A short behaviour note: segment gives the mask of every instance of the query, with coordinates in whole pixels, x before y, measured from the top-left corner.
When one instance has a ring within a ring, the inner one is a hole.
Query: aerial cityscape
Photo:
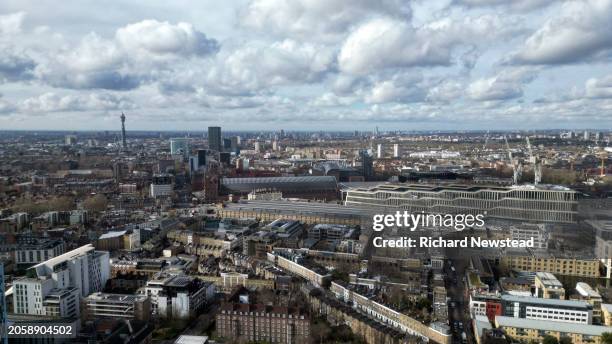
[[[242,0],[229,4],[206,1],[122,3],[19,1],[7,0],[0,10],[0,343],[259,344],[363,343],[374,344],[612,344],[612,0],[556,1],[543,0],[327,1]]]

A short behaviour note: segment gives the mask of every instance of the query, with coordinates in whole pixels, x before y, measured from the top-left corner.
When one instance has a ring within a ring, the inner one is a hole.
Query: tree
[[[604,344],[612,344],[612,333],[610,332],[603,332],[601,336],[601,343]]]
[[[83,207],[87,210],[91,212],[98,212],[106,210],[106,209],[108,205],[108,199],[102,194],[97,194],[93,196],[86,199],[83,203]]]
[[[564,336],[560,338],[559,343],[560,344],[572,344],[572,340],[571,338],[567,336]]]
[[[428,298],[424,297],[423,297],[418,300],[416,305],[419,310],[425,309],[428,310],[431,306],[431,302]]]
[[[545,335],[542,342],[544,344],[559,344],[559,342],[556,337],[554,337],[550,335]]]

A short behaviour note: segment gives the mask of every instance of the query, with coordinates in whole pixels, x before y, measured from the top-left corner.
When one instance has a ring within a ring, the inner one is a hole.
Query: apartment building
[[[306,262],[304,255],[292,250],[283,250],[279,249],[267,254],[267,260],[273,263],[278,267],[290,273],[298,276],[317,286],[323,286],[332,276],[324,269],[318,266],[315,266]]]
[[[598,259],[587,257],[573,257],[540,252],[531,252],[526,249],[521,251],[506,251],[500,260],[500,264],[509,270],[514,270],[532,272],[546,272],[558,275],[585,277],[599,277],[600,273],[599,269],[600,263]]]
[[[572,344],[602,344],[602,340],[601,335],[606,332],[612,332],[612,327],[573,323],[560,325],[556,322],[544,320],[525,319],[503,316],[499,316],[495,318],[495,325],[504,331],[506,335],[513,339],[528,343],[534,342],[541,343],[545,336],[551,336],[559,340],[564,337],[570,338]]]
[[[260,304],[225,303],[221,306],[219,311],[216,316],[216,328],[219,335],[229,340],[251,342],[265,342],[283,344],[305,344],[311,341],[310,325],[309,315],[300,309],[276,306],[267,306]]]
[[[443,326],[438,326],[434,323],[427,325],[418,320],[396,310],[384,304],[374,301],[370,297],[361,294],[349,287],[333,281],[331,284],[330,290],[336,297],[349,305],[358,312],[366,316],[401,332],[420,337],[426,340],[432,340],[438,343],[445,344],[450,344],[452,341],[452,335],[448,329],[444,329]]]

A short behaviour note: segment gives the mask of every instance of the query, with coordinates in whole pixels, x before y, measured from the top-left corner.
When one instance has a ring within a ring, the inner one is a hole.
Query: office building
[[[208,150],[204,149],[201,149],[197,150],[197,168],[195,169],[199,169],[201,167],[206,166],[207,160]]]
[[[533,238],[534,244],[535,249],[548,249],[549,233],[544,224],[539,224],[523,223],[519,225],[514,225],[510,227],[510,235],[511,239],[516,240],[529,240]]]
[[[544,320],[552,322],[592,324],[593,314],[593,306],[585,301],[546,299],[530,297],[523,297],[511,295],[502,295],[501,297],[504,316],[527,319]]]
[[[83,312],[87,319],[112,318],[144,320],[149,320],[151,311],[150,306],[150,298],[144,295],[117,294],[96,292],[86,297],[83,301]]]
[[[596,291],[588,284],[584,282],[578,282],[575,288],[579,295],[580,299],[585,301],[592,305],[593,311],[593,323],[600,323],[602,318],[602,303],[603,299],[600,293]]]
[[[366,180],[368,180],[374,175],[373,162],[372,156],[370,154],[367,150],[360,150],[359,153],[359,159],[361,166],[361,172]]]
[[[6,333],[6,317],[7,313],[6,306],[6,301],[4,296],[5,294],[4,269],[4,264],[0,261],[0,295],[3,295],[0,298],[0,330],[2,333]],[[2,336],[0,339],[2,342],[2,344],[7,344],[9,339],[5,336]]]
[[[394,144],[393,147],[393,157],[397,159],[402,157],[401,156],[400,148],[399,144]]]
[[[161,174],[153,176],[152,181],[150,185],[150,196],[154,198],[165,197],[172,196],[174,187],[173,183],[172,176],[168,174]]]
[[[559,299],[563,300],[566,298],[566,294],[562,284],[553,274],[546,272],[537,272],[535,276],[535,293],[536,297],[540,298],[551,299]]]
[[[469,308],[471,317],[485,316],[491,321],[493,321],[495,317],[503,314],[502,308],[502,304],[500,296],[495,294],[489,293],[475,293],[470,295]]]
[[[551,321],[541,320],[524,319],[513,317],[499,316],[495,318],[495,325],[504,331],[506,335],[516,340],[527,343],[533,343],[531,342],[541,343],[545,336],[551,336],[559,340],[564,337],[568,337],[572,344],[604,344],[601,337],[603,333],[612,332],[612,327],[591,325],[587,324],[564,324],[561,326],[557,323]]]
[[[222,150],[222,144],[221,127],[208,127],[208,143],[209,149],[213,150],[214,151],[221,152]]]
[[[310,325],[310,320],[308,314],[298,309],[278,306],[268,306],[259,304],[223,303],[220,309],[216,316],[216,329],[218,334],[227,340],[242,342],[261,342],[285,344],[305,344],[311,342]]]
[[[215,287],[213,283],[203,281],[194,277],[165,273],[157,273],[153,278],[148,281],[145,290],[146,295],[151,298],[151,305],[152,313],[161,318],[182,319],[187,319],[197,314],[205,304],[213,299],[215,292]]]
[[[404,210],[414,213],[421,212],[439,214],[451,214],[458,213],[475,215],[485,213],[487,217],[528,221],[575,223],[577,214],[577,205],[576,192],[565,187],[538,185],[540,186],[526,185],[506,187],[454,184],[446,185],[404,184],[384,184],[368,188],[360,187],[348,188],[345,192],[346,196],[345,204],[376,209],[380,211],[391,211]]]
[[[123,112],[122,113],[120,118],[121,120],[121,135],[122,147],[123,149],[127,149],[126,137],[125,122],[126,117],[125,116]]]
[[[342,240],[355,239],[357,236],[358,231],[353,227],[337,224],[318,224],[308,229],[308,239],[323,240],[338,241]]]
[[[43,262],[49,259],[60,255],[64,253],[64,245],[63,240],[57,239],[34,239],[29,242],[18,245],[15,254],[15,262],[20,267],[26,267]]]
[[[612,278],[612,221],[608,220],[587,220],[586,223],[590,225],[595,231],[595,255],[600,261],[605,270],[605,278]]]
[[[298,176],[296,177],[270,177],[236,178],[222,178],[221,183],[221,189],[223,193],[245,196],[254,191],[261,190],[274,190],[282,193],[284,197],[291,197],[311,199],[322,199],[329,200],[337,198],[338,192],[336,179],[332,176]]]
[[[23,314],[54,317],[60,317],[67,318],[78,317],[80,313],[79,302],[80,293],[78,289],[74,287],[55,288],[56,283],[52,279],[44,277],[40,278],[26,278],[15,279],[13,286],[13,301],[15,314]]]
[[[65,145],[75,145],[77,142],[77,136],[75,135],[65,135]]]
[[[54,283],[53,287],[61,289],[63,288],[74,287],[78,289],[82,298],[94,292],[101,291],[105,285],[110,276],[109,252],[103,251],[96,251],[93,245],[88,244],[58,256],[36,265],[30,268],[41,279],[51,279]]]
[[[176,156],[181,156],[185,159],[187,159],[190,154],[189,142],[189,138],[173,138],[171,139],[170,140],[170,147],[171,155]]]
[[[231,139],[227,138],[223,138],[222,141],[222,146],[223,150],[229,152],[231,149]]]

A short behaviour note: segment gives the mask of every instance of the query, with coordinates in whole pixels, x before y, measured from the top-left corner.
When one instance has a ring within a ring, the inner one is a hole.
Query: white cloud
[[[421,83],[422,79],[422,75],[402,74],[396,74],[390,79],[375,82],[371,89],[365,96],[365,102],[373,104],[386,103],[392,102],[396,103],[413,102],[418,102],[424,100],[426,93]]]
[[[487,78],[483,78],[473,81],[469,86],[467,90],[468,96],[472,99],[482,101],[487,101],[506,100],[516,98],[523,96],[523,88],[525,84],[531,82],[535,77],[535,70],[527,68],[511,68],[500,72],[495,76]]]
[[[357,74],[365,74],[374,70],[392,67],[402,67],[436,65],[445,65],[450,63],[450,52],[449,47],[433,45],[436,43],[425,41],[408,23],[388,18],[378,18],[368,22],[352,32],[343,45],[338,58],[340,69],[345,72]]]
[[[474,17],[467,16],[460,19],[455,19],[448,17],[430,22],[418,28],[414,27],[409,22],[383,17],[374,19],[360,26],[349,35],[342,47],[338,58],[340,69],[346,72],[356,74],[364,74],[381,69],[390,68],[448,66],[454,63],[453,54],[454,47],[466,46],[466,50],[460,58],[464,67],[472,68],[478,56],[476,47],[508,37],[522,30],[522,26],[513,18],[493,15],[482,15]]]
[[[527,39],[524,44],[511,60],[516,63],[523,64],[558,64],[582,62],[586,62],[592,59],[599,59],[610,60],[612,48],[612,0],[585,0],[565,3],[561,14],[550,19]]]
[[[327,92],[318,97],[310,102],[309,101],[309,105],[313,107],[332,107],[347,106],[356,101],[353,97],[341,97],[331,92]]]
[[[242,12],[241,17],[242,24],[249,28],[253,28],[275,36],[312,40],[334,41],[343,35],[354,25],[364,19],[380,14],[409,20],[411,13],[410,2],[399,0],[383,0],[379,1],[361,0],[252,0]]]
[[[15,111],[16,109],[14,105],[3,98],[2,94],[0,94],[0,114],[9,114]]]
[[[435,103],[439,102],[443,103],[447,103],[452,101],[456,101],[460,99],[464,92],[464,85],[460,82],[452,79],[444,80],[429,89],[426,97],[428,101]]]
[[[9,36],[21,33],[23,21],[25,17],[26,13],[22,11],[20,12],[12,13],[10,14],[0,15],[0,37],[5,36]]]
[[[524,11],[531,10],[547,6],[554,2],[556,0],[455,0],[456,4],[464,5],[468,7],[481,7],[500,6],[508,8],[512,10]]]
[[[585,86],[585,95],[590,98],[612,98],[612,74],[611,74],[601,78],[591,78],[586,81]]]
[[[184,58],[192,56],[204,57],[217,52],[219,45],[215,40],[206,38],[204,34],[194,29],[192,25],[184,23],[173,25],[167,22],[160,22],[153,20],[145,20],[117,29],[114,39],[104,39],[95,33],[91,33],[82,38],[79,45],[66,47],[37,67],[36,73],[39,78],[53,86],[76,89],[94,89],[127,90],[136,88],[146,82],[151,82],[164,71],[180,67]]]
[[[203,56],[214,53],[219,49],[219,45],[216,40],[207,38],[205,34],[195,29],[192,24],[181,22],[175,25],[168,22],[161,22],[154,20],[143,20],[143,21],[131,24],[117,30],[116,35],[116,40],[125,51],[132,53],[144,54],[167,55],[182,55],[186,56],[197,55]]]
[[[303,44],[292,40],[285,40],[266,45],[260,44],[248,44],[219,57],[215,64],[208,72],[205,80],[211,92],[218,92],[223,94],[234,93],[239,90],[238,94],[263,92],[267,87],[280,85],[319,82],[333,67],[335,55],[331,50],[326,47],[307,43]]]
[[[20,110],[26,113],[72,112],[77,111],[98,111],[121,110],[134,108],[132,102],[125,97],[120,97],[106,93],[93,93],[86,95],[82,94],[74,95],[59,95],[55,93],[49,92],[35,97],[31,97],[23,101],[20,106]]]

